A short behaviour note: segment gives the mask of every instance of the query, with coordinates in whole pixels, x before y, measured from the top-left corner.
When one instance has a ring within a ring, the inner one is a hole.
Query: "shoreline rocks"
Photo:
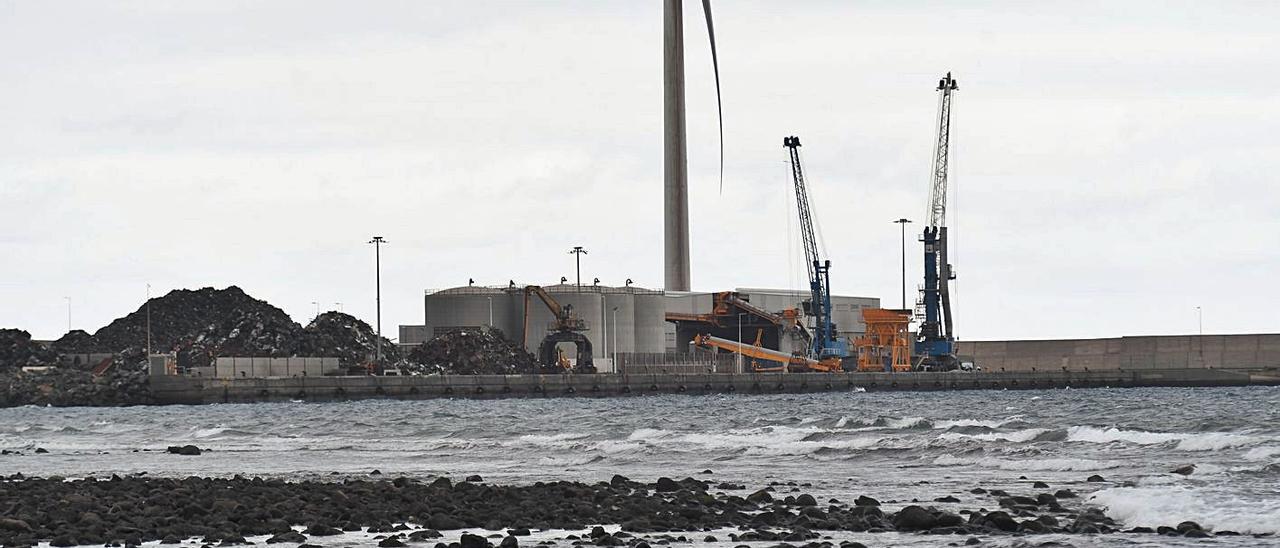
[[[996,496],[977,497],[972,510],[910,505],[895,511],[874,505],[817,504],[814,496],[803,493],[783,499],[756,497],[755,502],[735,493],[714,491],[700,480],[660,478],[655,483],[640,483],[617,475],[612,481],[592,484],[564,481],[518,486],[502,486],[443,478],[428,482],[411,479],[350,479],[340,482],[297,481],[255,478],[92,478],[70,481],[12,476],[0,482],[0,545],[23,546],[49,540],[53,545],[134,544],[144,541],[174,542],[192,538],[227,545],[244,542],[245,536],[268,535],[276,542],[292,543],[367,528],[372,532],[404,532],[404,541],[417,542],[441,536],[439,531],[484,528],[506,534],[510,544],[533,529],[583,530],[595,524],[621,525],[620,533],[593,535],[597,545],[625,545],[642,535],[734,529],[730,541],[802,542],[839,536],[839,532],[907,532],[933,535],[1080,534],[1121,532],[1121,526],[1091,506],[1066,507],[1046,497],[1014,495],[1016,505],[999,510],[983,510],[999,503]],[[1200,537],[1214,534],[1191,521],[1160,529],[1160,534]]]

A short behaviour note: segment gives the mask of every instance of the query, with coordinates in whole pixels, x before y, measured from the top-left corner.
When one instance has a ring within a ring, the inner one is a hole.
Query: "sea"
[[[989,536],[982,539],[985,546],[1280,546],[1280,387],[1152,388],[928,392],[854,392],[809,394],[459,400],[307,402],[110,408],[0,408],[0,448],[24,454],[0,456],[0,474],[77,477],[145,473],[152,476],[258,476],[327,481],[379,472],[382,478],[480,475],[490,483],[525,484],[546,480],[607,481],[616,473],[643,482],[662,476],[744,484],[752,490],[778,481],[819,497],[849,501],[861,494],[881,500],[887,510],[952,494],[960,503],[927,503],[953,509],[994,508],[991,497],[969,493],[975,487],[1033,495],[1035,481],[1071,490],[1127,527],[1173,525],[1190,519],[1208,528],[1246,533],[1238,537],[1183,539],[1148,534]],[[966,540],[904,534],[831,533],[832,538],[858,540],[870,546],[934,546]],[[375,546],[372,535],[356,533],[321,542],[326,545]],[[207,450],[198,457],[165,453],[166,446],[186,444]],[[547,530],[534,538],[559,538],[567,532]],[[1195,467],[1189,475],[1172,472],[1189,464]],[[1085,481],[1095,474],[1104,482]]]

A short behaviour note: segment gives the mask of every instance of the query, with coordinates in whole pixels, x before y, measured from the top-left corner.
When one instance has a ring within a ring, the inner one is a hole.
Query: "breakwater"
[[[359,376],[220,379],[178,376],[155,376],[150,380],[154,401],[165,404],[192,404],[288,401],[328,401],[368,399],[600,397],[663,394],[751,394],[862,391],[997,390],[1145,387],[1207,387],[1264,385],[1280,385],[1280,371],[1247,372],[1206,369],[1149,369],[1134,371],[978,372],[921,373],[765,373],[743,374],[715,373],[693,374],[503,375]]]

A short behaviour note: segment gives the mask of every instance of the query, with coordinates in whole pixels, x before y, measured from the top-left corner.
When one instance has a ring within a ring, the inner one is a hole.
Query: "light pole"
[[[902,309],[906,311],[906,272],[905,225],[912,222],[904,217],[892,222],[900,225],[902,234],[901,238],[902,242]]]
[[[1196,306],[1197,315],[1198,319],[1198,329],[1199,335],[1203,335],[1202,307]]]
[[[338,312],[343,312],[343,303],[339,302],[334,302],[335,306]]]
[[[317,319],[320,314],[320,303],[317,301],[313,301],[311,304],[315,305],[315,316],[312,320]]]
[[[72,323],[71,316],[71,297],[63,297],[66,301],[67,305],[67,331],[70,332]]]
[[[617,324],[617,318],[616,314],[619,307],[616,306],[612,307],[613,323],[614,327],[613,336],[613,344],[611,345],[612,355],[611,359],[613,363],[614,372],[617,372],[618,367],[616,358],[617,352],[617,333],[618,329]]]
[[[493,313],[493,304],[491,296],[487,297],[488,303],[488,326],[492,329],[494,324]]]
[[[374,236],[368,243],[375,245],[375,268],[376,290],[376,322],[377,326],[376,347],[376,354],[375,361],[380,364],[382,357],[381,315],[380,312],[380,246],[386,242],[382,236]]]
[[[738,338],[737,336],[738,348],[736,363],[737,373],[742,373],[744,372],[742,352],[743,351],[742,332],[742,319],[747,313],[739,313],[737,316]]]
[[[146,313],[146,348],[147,358],[149,362],[152,352],[151,314],[150,309],[151,301],[150,292],[151,286],[148,282],[146,285],[146,301],[145,305]]]
[[[577,291],[580,292],[581,288],[580,258],[580,256],[589,253],[581,246],[576,246],[568,253],[575,255],[575,260],[577,280],[576,284],[577,286]]]

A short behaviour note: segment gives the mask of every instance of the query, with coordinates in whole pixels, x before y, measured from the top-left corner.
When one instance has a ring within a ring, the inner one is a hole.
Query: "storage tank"
[[[635,288],[634,293],[634,307],[635,313],[633,321],[634,345],[633,352],[642,353],[663,353],[667,350],[665,313],[667,302],[662,292]]]
[[[483,287],[458,287],[430,293],[425,296],[425,323],[428,339],[456,329],[476,329],[486,326],[492,325],[511,335],[513,313],[510,296],[506,290]]]
[[[608,322],[606,335],[607,349],[610,354],[617,353],[629,353],[634,352],[634,320],[635,314],[633,294],[628,288],[621,288],[611,287],[602,289],[605,299],[605,310]]]

